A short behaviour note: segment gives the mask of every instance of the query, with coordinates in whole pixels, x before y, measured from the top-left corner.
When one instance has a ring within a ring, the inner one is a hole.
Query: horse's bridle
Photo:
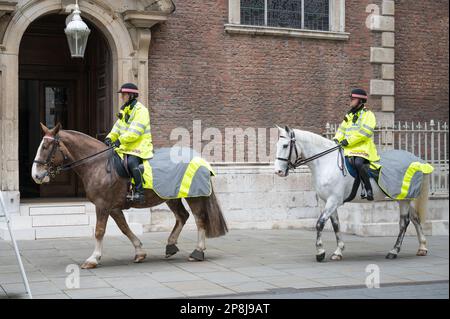
[[[296,140],[294,131],[290,131],[289,134],[290,141],[289,146],[289,154],[287,158],[282,158],[278,157],[275,159],[282,161],[287,161],[287,167],[285,172],[285,176],[289,170],[293,170],[298,167],[316,159],[319,158],[336,150],[340,150],[338,154],[338,160],[341,155],[343,160],[343,155],[341,154],[341,150],[342,146],[338,145],[334,147],[304,159],[300,156],[296,146]],[[291,160],[293,149],[295,152],[295,160],[293,163]],[[345,177],[344,167],[343,163],[341,170]],[[280,138],[287,138],[285,137],[280,135]]]
[[[46,136],[42,137],[53,141],[51,150],[46,160],[47,161],[35,160],[32,162],[45,166],[46,172],[39,178],[43,178],[48,175],[53,178],[57,175],[62,171],[66,171],[83,164],[87,161],[96,157],[99,155],[104,153],[113,149],[113,147],[109,147],[99,152],[93,154],[84,158],[72,162],[67,164],[63,164],[68,160],[67,156],[60,147],[60,139],[58,135],[54,136],[56,137]],[[59,151],[63,157],[63,163],[57,166],[53,163],[55,154]]]
[[[299,166],[301,161],[302,161],[302,157],[300,156],[299,155],[296,145],[296,140],[294,131],[290,131],[289,134],[290,141],[289,144],[289,154],[287,158],[282,158],[278,157],[275,159],[282,161],[286,161],[287,163],[287,168],[285,172],[285,175],[291,169],[293,170]],[[295,151],[295,162],[291,161],[292,152]],[[281,136],[279,137],[281,138],[285,138],[287,137]]]
[[[36,163],[44,166],[46,170],[46,172],[42,178],[48,175],[52,178],[53,178],[58,174],[60,173],[62,165],[56,166],[54,163],[54,158],[58,150],[61,153],[63,157],[63,164],[68,158],[65,153],[64,153],[60,147],[60,140],[59,136],[56,135],[55,137],[48,136],[44,136],[43,139],[48,139],[52,140],[52,147],[45,161],[39,160],[34,160],[33,163]]]

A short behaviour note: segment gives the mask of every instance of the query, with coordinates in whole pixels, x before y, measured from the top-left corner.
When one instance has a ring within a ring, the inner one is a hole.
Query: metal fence
[[[448,196],[449,192],[449,170],[448,147],[448,140],[449,130],[447,122],[436,122],[432,120],[429,122],[397,122],[392,126],[377,127],[374,132],[374,140],[379,151],[391,149],[398,149],[408,151],[423,159],[432,165],[434,169],[430,183],[430,195],[434,197]],[[339,124],[331,124],[327,123],[325,136],[331,140],[334,136]]]

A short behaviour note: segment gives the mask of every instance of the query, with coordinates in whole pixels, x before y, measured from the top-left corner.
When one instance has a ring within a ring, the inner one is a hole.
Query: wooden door
[[[40,121],[50,129],[54,127],[57,123],[61,123],[63,128],[69,128],[77,126],[74,122],[75,114],[75,86],[73,81],[41,81],[40,88],[40,103],[39,107],[40,115]],[[40,193],[41,197],[59,197],[63,196],[72,197],[77,195],[77,177],[73,171],[67,171],[61,173],[53,179],[51,183],[40,185]]]
[[[113,122],[111,75],[111,54],[105,38],[98,29],[87,21],[91,30],[84,59],[71,59],[64,30],[65,24],[65,16],[57,15],[48,15],[34,21],[23,35],[19,52],[19,176],[21,197],[25,198],[48,197],[84,197],[85,193],[81,182],[74,172],[64,172],[49,184],[38,185],[31,179],[31,169],[33,160],[42,138],[39,121],[51,128],[60,121],[64,129],[77,130],[103,141],[112,127]]]

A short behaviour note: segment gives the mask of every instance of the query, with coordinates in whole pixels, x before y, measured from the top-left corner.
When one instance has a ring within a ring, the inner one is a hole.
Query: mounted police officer
[[[118,93],[121,93],[121,99],[123,103],[118,114],[118,118],[111,131],[105,139],[105,144],[109,146],[114,146],[118,154],[122,154],[127,157],[128,169],[134,179],[135,185],[135,190],[133,200],[139,203],[144,203],[144,196],[143,179],[139,167],[143,159],[149,159],[153,157],[153,152],[152,137],[150,129],[150,118],[148,109],[137,100],[139,94],[138,87],[132,83],[124,83]]]
[[[379,158],[376,147],[373,141],[373,133],[376,126],[376,119],[374,113],[365,106],[368,98],[366,92],[362,89],[358,88],[351,91],[351,98],[350,111],[348,111],[338,129],[334,138],[335,142],[344,148],[344,155],[348,157],[350,161],[356,168],[366,191],[366,199],[370,201],[374,199],[368,171],[369,170],[370,162],[379,160]]]

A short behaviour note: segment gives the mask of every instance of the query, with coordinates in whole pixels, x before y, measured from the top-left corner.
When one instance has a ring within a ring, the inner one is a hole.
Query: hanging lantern
[[[80,15],[81,13],[78,6],[78,1],[76,2],[74,12],[69,16],[70,20],[66,25],[65,32],[68,42],[72,58],[83,58],[85,50],[87,45],[88,37],[91,31],[86,24],[82,19]]]

